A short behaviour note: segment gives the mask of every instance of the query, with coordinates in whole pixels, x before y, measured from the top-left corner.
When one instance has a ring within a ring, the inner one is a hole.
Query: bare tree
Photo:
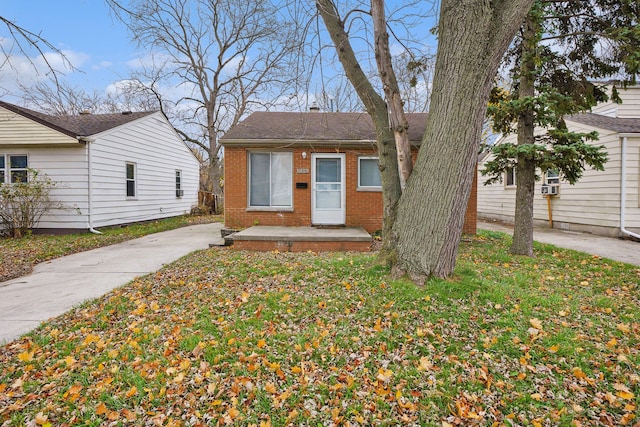
[[[401,96],[400,89],[393,66],[389,42],[389,35],[387,31],[387,23],[384,0],[371,0],[371,10],[374,32],[374,43],[375,57],[389,112],[389,125],[393,131],[396,145],[398,166],[401,188],[404,188],[413,168],[410,144],[408,134],[409,125],[404,110],[404,102]]]
[[[391,248],[387,258],[393,264],[396,275],[406,273],[419,283],[429,276],[445,277],[453,272],[467,204],[473,179],[483,119],[490,89],[501,58],[534,0],[504,0],[489,2],[474,0],[442,0],[438,27],[438,50],[434,73],[433,90],[427,127],[414,169],[403,193],[386,194],[385,177],[390,171],[380,165],[385,203],[398,195],[392,237],[384,240]],[[390,127],[383,125],[384,116],[378,112],[386,110],[387,104],[378,107],[379,96],[361,71],[361,67],[354,55],[347,30],[347,19],[339,16],[334,0],[316,0],[319,12],[325,23],[346,73],[352,82],[376,125],[379,149],[389,147],[379,135]],[[393,72],[389,49],[385,44],[386,15],[382,0],[371,0],[375,16],[377,41],[376,56],[389,107],[402,111],[402,100],[391,102],[390,98],[400,98],[398,84],[391,79]],[[402,116],[398,115],[394,125],[401,130],[403,126]]]
[[[34,109],[50,115],[76,115],[86,111],[94,114],[101,112],[104,102],[103,96],[96,91],[92,92],[88,92],[81,88],[72,86],[63,81],[54,84],[52,81],[42,80],[32,86],[20,85],[21,97],[23,103],[26,107]]]
[[[166,59],[163,69],[164,82],[172,82],[184,92],[176,102],[176,112],[180,113],[181,125],[176,125],[185,140],[199,147],[206,153],[209,164],[210,189],[217,194],[222,194],[221,148],[217,139],[257,105],[268,106],[295,77],[290,71],[288,63],[296,48],[295,21],[283,19],[280,9],[273,2],[265,0],[238,2],[231,0],[134,0],[126,6],[119,0],[107,0],[113,11],[128,27],[133,37],[139,44],[163,55]]]
[[[428,53],[424,53],[418,57],[414,56],[407,52],[392,57],[393,64],[393,68],[396,74],[403,103],[404,109],[407,113],[424,112],[428,112],[431,95],[431,86],[433,78],[433,73],[435,65],[435,55]]]
[[[389,258],[395,249],[395,244],[392,240],[392,231],[396,216],[398,203],[402,191],[398,169],[398,157],[393,132],[389,126],[389,113],[387,103],[374,87],[370,79],[365,73],[358,59],[346,29],[345,18],[341,17],[333,0],[316,0],[318,11],[323,20],[335,47],[337,55],[344,69],[345,73],[365,107],[372,120],[376,134],[376,140],[383,198],[383,227],[382,231],[383,239],[380,257],[383,261]]]
[[[36,72],[40,71],[36,63],[34,63],[28,53],[31,49],[35,49],[44,62],[48,71],[47,74],[58,84],[58,75],[62,71],[55,69],[45,54],[44,50],[48,49],[59,55],[63,62],[64,66],[70,70],[75,70],[74,66],[62,52],[41,35],[43,34],[33,32],[0,15],[0,23],[4,25],[8,31],[13,43],[8,45],[0,42],[0,51],[3,55],[0,59],[0,70],[6,66],[12,67],[11,60],[15,49],[26,58]]]

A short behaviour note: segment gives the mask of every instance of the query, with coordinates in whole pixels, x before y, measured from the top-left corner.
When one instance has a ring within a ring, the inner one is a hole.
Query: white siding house
[[[534,205],[534,222],[539,225],[548,225],[552,222],[554,228],[612,236],[640,234],[640,85],[619,90],[622,104],[609,102],[598,105],[589,113],[566,117],[566,124],[570,130],[581,132],[598,131],[599,139],[593,145],[604,145],[608,156],[604,171],[595,171],[587,167],[582,178],[574,185],[560,179],[557,196],[551,196],[549,202],[542,194],[542,185],[546,183],[543,171],[537,171],[542,178],[536,185],[536,195]],[[483,185],[487,178],[478,173],[478,214],[480,218],[498,220],[512,223],[514,219],[516,187],[505,176],[502,183]],[[515,142],[517,135],[508,135],[498,142]],[[483,164],[492,158],[490,154],[479,162],[479,171],[483,170]]]
[[[199,163],[161,112],[152,112],[67,116],[51,116],[0,101],[0,183],[20,179],[20,167],[25,166],[47,175],[57,184],[51,196],[64,205],[64,209],[56,210],[42,216],[38,229],[89,229],[181,215],[187,213],[196,205],[199,182]]]

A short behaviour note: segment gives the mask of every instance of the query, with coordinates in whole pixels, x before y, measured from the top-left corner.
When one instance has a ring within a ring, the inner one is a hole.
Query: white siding
[[[75,147],[24,147],[0,146],[0,154],[26,154],[28,158],[28,167],[39,171],[47,176],[57,184],[50,195],[53,200],[60,202],[64,205],[64,209],[55,210],[44,215],[38,224],[38,228],[65,228],[86,229],[88,205],[87,200],[87,164],[84,146],[77,143]]]
[[[640,117],[640,86],[634,86],[627,89],[620,89],[619,91],[622,103],[618,105],[618,117],[623,118],[633,118]]]
[[[198,162],[161,113],[157,113],[143,118],[95,136],[95,142],[91,146],[93,199],[92,206],[92,226],[97,227],[155,219],[188,213],[193,206],[197,205],[197,194],[199,183],[199,166]],[[125,167],[127,162],[136,164],[136,198],[126,198]],[[175,170],[182,170],[182,187],[185,195],[177,199],[175,189]]]
[[[0,107],[0,147],[12,145],[29,146],[38,146],[44,144],[79,144],[75,138],[61,133],[43,125],[26,118],[4,108]]]
[[[609,158],[604,171],[597,171],[587,168],[582,178],[573,186],[566,182],[561,182],[559,196],[551,198],[551,204],[554,227],[561,228],[592,231],[597,233],[616,235],[620,226],[620,205],[621,143],[617,133],[597,128],[601,139],[594,144],[605,145]],[[478,199],[478,216],[512,222],[515,210],[515,188],[505,188],[503,184],[484,186],[485,178],[479,174]],[[626,167],[627,173],[626,228],[631,229],[640,229],[640,138],[628,138]],[[534,219],[538,223],[548,222],[547,198],[542,197],[540,187],[543,182],[537,182],[536,187],[536,194],[534,202]],[[594,130],[568,121],[569,129],[584,132]],[[483,162],[491,159],[491,155]],[[479,170],[484,166],[480,163]],[[514,139],[513,135],[507,139]]]
[[[591,112],[611,117],[628,118],[640,117],[640,86],[636,85],[637,86],[631,86],[625,89],[619,87],[618,92],[623,103],[618,104],[610,101],[596,105],[598,106],[593,107]]]

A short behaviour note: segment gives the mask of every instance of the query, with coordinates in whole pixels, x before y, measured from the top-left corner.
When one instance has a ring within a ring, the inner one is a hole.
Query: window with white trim
[[[368,157],[363,156],[358,158],[358,189],[381,189],[381,180],[379,166],[379,158],[372,156]]]
[[[288,152],[254,152],[249,154],[249,207],[281,207],[288,208],[292,207],[292,170],[293,160],[292,153]]]
[[[136,197],[136,164],[126,162],[126,196],[130,198]]]
[[[504,182],[506,187],[515,187],[516,185],[516,169],[514,168],[508,168],[505,172]]]
[[[183,196],[184,192],[182,188],[181,181],[181,170],[176,170],[175,173],[175,183],[176,197],[179,198]]]
[[[557,185],[560,183],[560,179],[558,170],[552,169],[548,169],[545,173],[545,184],[550,185]]]
[[[24,183],[28,182],[28,155],[0,155],[0,183]]]

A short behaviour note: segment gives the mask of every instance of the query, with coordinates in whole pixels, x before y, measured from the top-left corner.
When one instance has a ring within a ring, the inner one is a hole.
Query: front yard
[[[513,258],[507,254],[508,238],[501,233],[483,233],[462,245],[455,277],[450,280],[431,280],[422,289],[404,280],[390,280],[385,269],[373,265],[373,254],[253,253],[216,249],[199,252],[56,319],[32,334],[0,349],[0,425],[148,425],[152,426],[211,425],[282,426],[458,425],[537,426],[636,425],[640,392],[640,268],[538,244],[536,258]]]
[[[55,258],[133,239],[157,232],[164,231],[199,223],[205,223],[223,220],[221,216],[205,215],[198,216],[190,215],[158,220],[121,227],[112,227],[101,230],[103,234],[98,235],[87,232],[79,234],[55,235],[29,235],[19,239],[7,238],[0,238],[0,282],[12,279],[30,273],[35,264]]]

